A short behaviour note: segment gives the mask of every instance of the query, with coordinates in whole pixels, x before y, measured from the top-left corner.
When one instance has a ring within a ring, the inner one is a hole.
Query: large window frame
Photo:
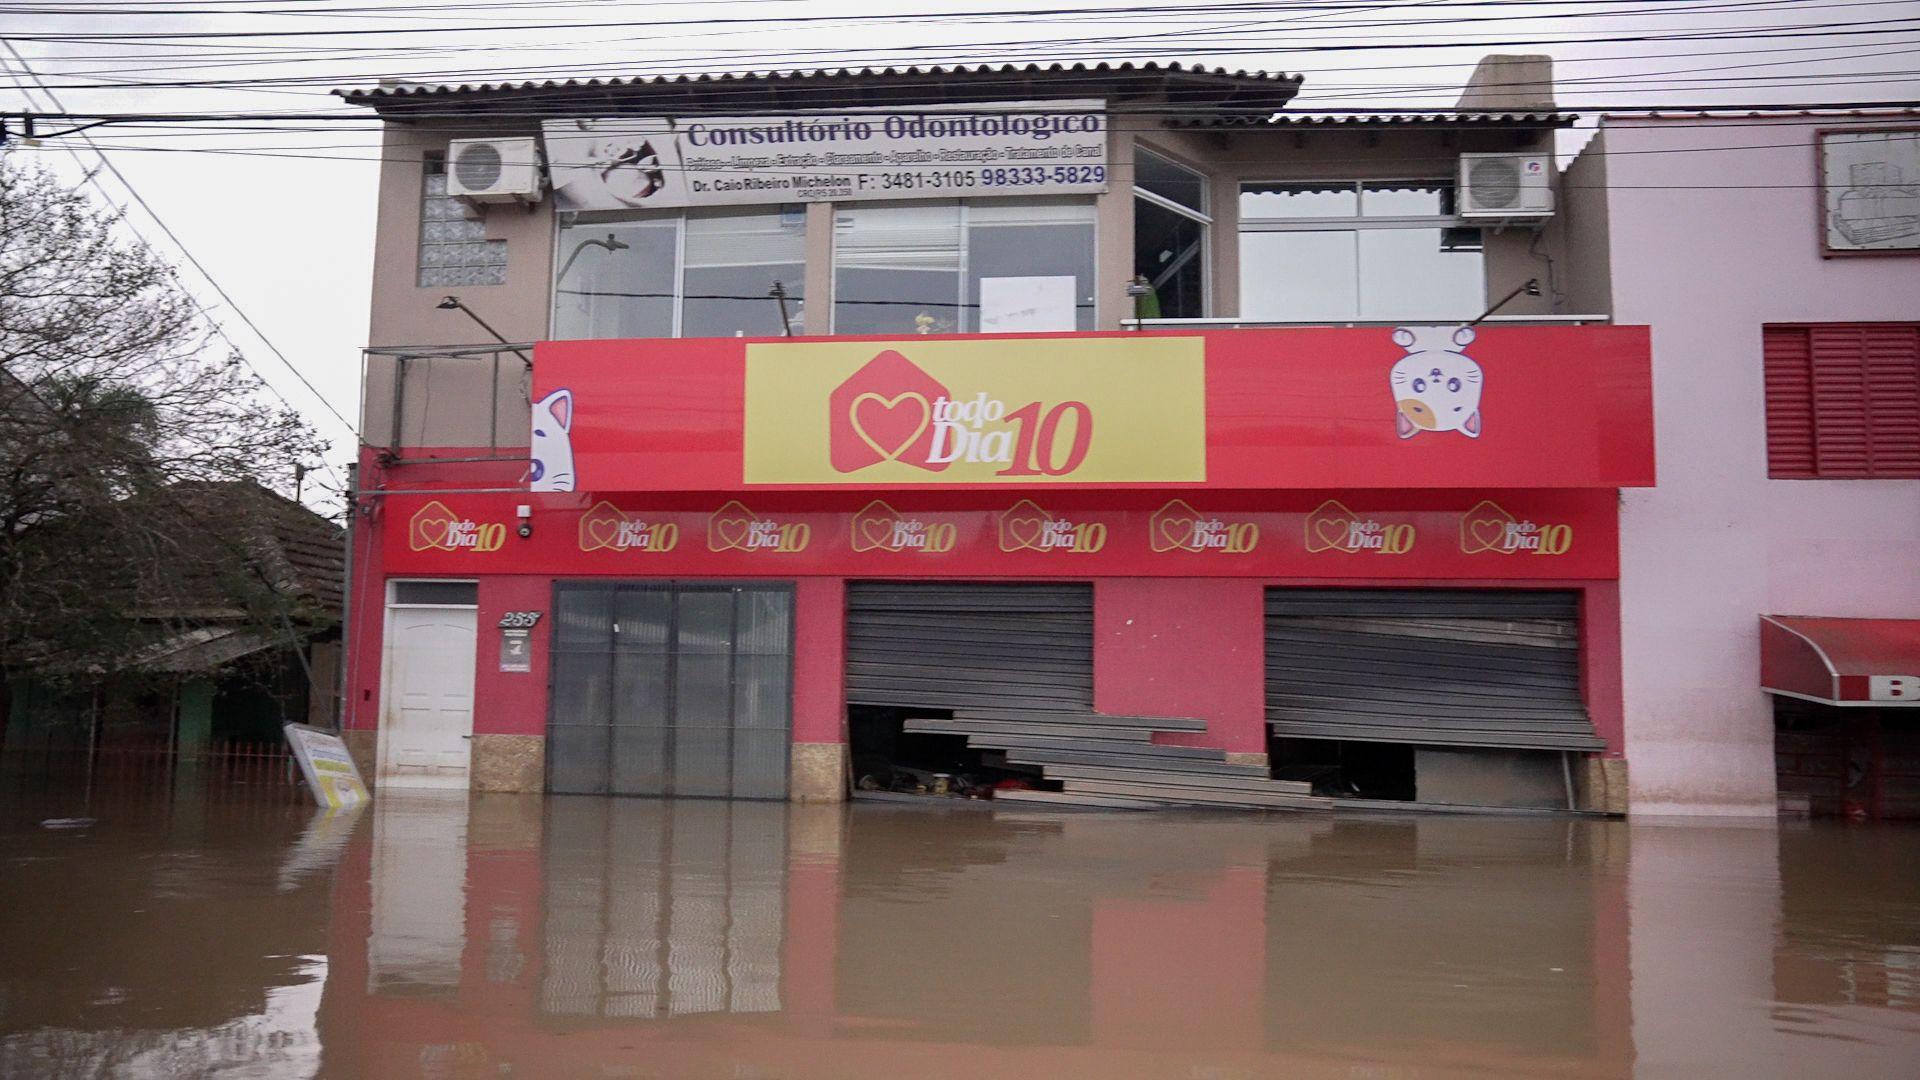
[[[803,205],[771,203],[722,208],[693,208],[665,211],[571,211],[556,215],[553,237],[552,271],[549,284],[548,337],[558,337],[563,281],[591,236],[571,246],[565,241],[570,230],[591,230],[598,225],[673,228],[673,283],[671,293],[660,297],[670,304],[670,332],[665,336],[679,338],[685,335],[687,300],[687,257],[688,225],[691,220],[714,220],[732,217],[798,217],[798,273],[792,281],[779,279],[786,292],[788,332],[796,336],[804,332],[805,281],[807,274],[806,213]],[[765,302],[772,312],[780,302],[769,293]],[[788,265],[784,262],[768,262],[767,266]]]
[[[1087,291],[1083,297],[1076,288],[1076,333],[1097,329],[1097,305],[1099,282],[1099,235],[1097,205],[1092,198],[1068,195],[1009,198],[876,201],[834,205],[834,235],[827,274],[833,292],[829,308],[830,333],[841,334],[840,321],[842,253],[840,214],[857,213],[864,208],[917,207],[956,207],[958,242],[956,268],[957,285],[952,305],[927,302],[928,306],[951,307],[959,316],[959,324],[951,330],[935,329],[937,333],[971,334],[984,333],[978,326],[980,304],[976,281],[973,276],[971,231],[975,228],[1018,228],[1030,224],[1037,228],[1069,226],[1086,228],[1088,236]],[[1048,224],[1005,221],[976,224],[972,216],[994,205],[1049,208],[1084,212],[1085,221]]]
[[[1149,282],[1156,288],[1189,262],[1199,267],[1201,311],[1199,318],[1209,317],[1214,309],[1214,276],[1212,272],[1214,215],[1211,203],[1211,182],[1206,172],[1163,151],[1137,141],[1134,147],[1134,176],[1132,194],[1136,203],[1143,202],[1191,221],[1200,227],[1200,240],[1192,257]],[[1143,156],[1163,166],[1189,175],[1198,185],[1197,205],[1190,205],[1141,185],[1139,181],[1139,162]],[[1135,240],[1137,245],[1139,225],[1135,222]],[[1133,272],[1143,273],[1137,265]]]
[[[1471,318],[1474,312],[1459,313],[1410,311],[1401,316],[1377,317],[1366,313],[1367,269],[1359,244],[1359,233],[1389,230],[1439,230],[1443,236],[1455,230],[1481,254],[1475,310],[1484,304],[1487,293],[1484,222],[1462,217],[1453,202],[1455,182],[1451,177],[1407,177],[1375,176],[1318,181],[1295,179],[1242,180],[1240,191],[1239,235],[1279,233],[1354,233],[1356,245],[1353,260],[1354,313],[1350,316],[1289,321],[1401,321],[1452,317]],[[1345,187],[1354,193],[1354,207],[1350,214],[1267,216],[1247,213],[1246,196],[1267,188],[1322,188],[1331,193]],[[1367,214],[1367,193],[1429,188],[1438,191],[1443,212],[1435,214]],[[1249,262],[1243,242],[1239,261],[1241,314],[1253,320],[1261,317],[1247,313],[1248,299],[1253,293],[1245,279]]]

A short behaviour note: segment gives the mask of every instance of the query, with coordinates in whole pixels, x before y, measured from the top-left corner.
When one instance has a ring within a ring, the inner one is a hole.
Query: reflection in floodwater
[[[1566,819],[1007,812],[564,797],[382,798],[355,819],[283,807],[126,807],[72,833],[40,829],[29,807],[0,817],[0,1075],[467,1076],[1483,1076],[1909,1076],[1920,1059],[1920,830],[1645,825]]]

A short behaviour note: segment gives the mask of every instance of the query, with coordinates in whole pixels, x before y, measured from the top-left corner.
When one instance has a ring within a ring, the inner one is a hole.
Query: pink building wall
[[[1774,481],[1767,477],[1761,332],[1767,322],[1920,321],[1920,257],[1821,258],[1813,117],[1729,118],[1709,123],[1698,119],[1608,119],[1593,147],[1605,152],[1614,321],[1652,326],[1658,487],[1622,491],[1621,576],[1625,734],[1633,814],[1775,815],[1772,702],[1759,689],[1758,616],[1764,613],[1920,618],[1920,480]]]

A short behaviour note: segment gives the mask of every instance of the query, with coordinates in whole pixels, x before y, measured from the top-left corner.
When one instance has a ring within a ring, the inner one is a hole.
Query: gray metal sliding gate
[[[1091,585],[857,582],[848,586],[848,703],[990,713],[1086,713],[1092,711],[1092,590]]]
[[[547,762],[549,790],[558,793],[702,796],[783,799],[787,794],[792,668],[792,592],[785,586],[742,586],[681,582],[559,583],[555,589],[551,694]]]
[[[1286,737],[1439,745],[1566,750],[1603,750],[1581,699],[1577,592],[1497,590],[1271,588],[1266,593],[1266,663],[1267,713],[1272,733]]]

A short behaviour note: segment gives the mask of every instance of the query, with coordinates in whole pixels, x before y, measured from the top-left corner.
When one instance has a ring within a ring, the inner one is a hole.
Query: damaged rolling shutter
[[[850,704],[980,712],[1090,712],[1092,708],[1092,590],[1090,585],[854,582],[848,592],[848,700]]]
[[[1272,588],[1266,596],[1266,675],[1268,720],[1275,736],[1434,745],[1575,750],[1603,750],[1581,699],[1577,593],[1554,591],[1486,590],[1302,589]]]

